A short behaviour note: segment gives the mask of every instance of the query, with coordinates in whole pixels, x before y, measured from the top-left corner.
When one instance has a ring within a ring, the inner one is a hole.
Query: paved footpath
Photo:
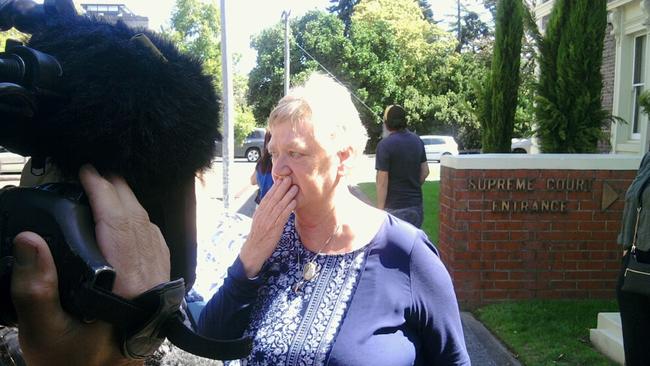
[[[461,317],[466,344],[472,365],[479,366],[520,366],[521,364],[513,356],[479,321],[475,319],[471,313],[467,312],[461,312]]]

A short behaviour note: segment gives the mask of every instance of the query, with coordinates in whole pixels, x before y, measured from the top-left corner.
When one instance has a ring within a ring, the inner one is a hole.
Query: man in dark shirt
[[[384,124],[390,134],[377,145],[375,167],[377,171],[376,179],[377,201],[377,207],[386,211],[420,228],[423,221],[423,203],[421,187],[429,173],[427,161],[423,143],[419,137],[406,129],[406,112],[400,105],[391,105],[386,108],[384,114]]]

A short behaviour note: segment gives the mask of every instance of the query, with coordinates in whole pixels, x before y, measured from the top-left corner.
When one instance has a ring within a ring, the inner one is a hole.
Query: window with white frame
[[[632,107],[632,124],[631,139],[640,139],[640,123],[642,115],[639,104],[639,99],[640,95],[643,91],[645,83],[645,51],[646,35],[642,35],[635,37],[634,42],[633,76],[632,85],[633,100]]]

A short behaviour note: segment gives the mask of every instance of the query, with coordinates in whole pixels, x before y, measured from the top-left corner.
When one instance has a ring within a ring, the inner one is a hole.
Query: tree
[[[292,59],[292,66],[297,66],[294,78],[299,80],[306,76],[305,72],[314,69],[319,69],[319,62],[329,71],[336,75],[343,76],[346,72],[348,60],[352,57],[352,46],[350,41],[344,34],[344,26],[341,21],[334,16],[314,11],[298,19],[293,25],[292,29],[295,36],[296,57]]]
[[[246,96],[248,93],[248,77],[243,75],[235,74],[233,77],[234,81],[233,85],[235,113],[234,134],[236,143],[241,143],[255,128],[264,124],[266,119],[259,120],[262,122],[258,124],[251,108],[246,101]]]
[[[535,112],[541,149],[545,152],[583,153],[596,151],[598,142],[603,135],[602,126],[610,120],[608,113],[601,107],[602,77],[600,71],[602,60],[603,44],[607,19],[606,0],[556,0],[550,16],[546,33],[540,44],[540,72]]]
[[[265,29],[251,41],[251,47],[257,50],[257,60],[256,65],[249,74],[249,90],[247,96],[248,103],[252,106],[254,115],[257,120],[266,120],[270,112],[282,95],[282,87],[284,80],[284,56],[283,52],[284,46],[284,27],[278,22],[274,27]],[[291,54],[293,58],[294,53],[292,48]],[[292,64],[291,69],[295,72]]]
[[[474,150],[481,148],[480,133],[480,123],[475,111],[478,107],[481,88],[479,82],[488,71],[486,63],[479,55],[470,53],[453,53],[450,62],[450,88],[445,94],[441,94],[435,97],[434,106],[437,125],[434,130],[455,136],[461,149]]]
[[[355,101],[362,120],[371,139],[369,146],[371,151],[381,135],[381,116],[387,104],[402,104],[407,111],[410,129],[420,134],[452,134],[468,141],[460,141],[463,146],[477,147],[478,120],[472,110],[477,106],[478,94],[474,79],[485,73],[485,61],[472,54],[460,55],[454,52],[456,42],[453,36],[423,18],[418,0],[364,0],[355,7],[348,36],[344,34],[345,25],[336,15],[313,11],[298,19],[292,20],[291,60],[292,84],[296,83],[312,70],[321,69],[321,65],[329,71],[359,98]],[[282,94],[283,66],[283,34],[281,24],[264,30],[253,39],[253,46],[257,51],[257,65],[250,73],[248,98],[256,117],[265,119]]]
[[[215,89],[220,90],[222,85],[221,70],[220,25],[220,12],[213,2],[204,2],[200,0],[176,0],[171,20],[171,28],[164,31],[174,42],[180,50],[198,57],[203,63],[205,73],[213,77]],[[239,143],[257,126],[250,107],[246,104],[247,80],[244,76],[234,74],[235,114],[234,134],[236,143]]]
[[[497,0],[482,0],[483,4],[483,5],[491,14],[493,19],[496,20],[497,8]]]
[[[482,152],[510,152],[511,140],[514,124],[514,120],[517,103],[520,78],[520,56],[523,33],[522,6],[521,0],[499,0],[497,7],[495,42],[491,70],[487,78],[481,113]]]
[[[355,51],[355,62],[361,62],[352,68],[352,80],[359,84],[358,92],[375,113],[373,121],[368,114],[364,121],[367,125],[371,138],[379,135],[373,132],[381,130],[380,116],[387,104],[402,104],[408,112],[409,128],[423,134],[430,132],[435,128],[450,127],[436,118],[436,112],[445,105],[449,105],[445,96],[454,88],[450,75],[451,63],[454,58],[452,54],[456,44],[453,36],[445,32],[441,28],[422,19],[418,2],[411,0],[365,0],[357,5],[353,19],[353,26],[350,37]]]
[[[290,42],[290,55],[291,83],[296,85],[308,72],[319,68],[318,64],[308,56],[302,49],[306,51],[328,69],[338,76],[344,75],[347,67],[347,61],[352,53],[349,40],[344,36],[344,26],[341,20],[332,14],[328,14],[318,11],[311,11],[300,18],[291,21],[291,32],[293,36]],[[257,120],[265,121],[271,111],[283,94],[284,68],[284,33],[283,26],[279,23],[271,28],[265,29],[259,34],[253,38],[251,45],[257,52],[257,62],[249,76],[249,92],[247,97]]]
[[[522,42],[520,74],[520,82],[517,108],[516,108],[513,132],[513,137],[531,137],[534,133],[533,128],[533,124],[535,117],[534,104],[536,93],[536,87],[537,77],[536,73],[537,61],[537,50],[535,45],[528,36],[525,36]]]
[[[343,22],[344,26],[344,35],[347,36],[349,35],[349,31],[351,24],[352,15],[354,10],[354,6],[359,3],[360,0],[330,0],[330,3],[336,4],[329,7],[328,10],[329,12],[337,14],[339,18]]]
[[[430,4],[428,0],[418,0],[418,4],[422,12],[422,17],[423,15],[424,19],[433,24],[436,24],[436,21],[434,19]]]
[[[466,11],[464,15],[461,16],[461,27],[460,42],[457,48],[461,51],[469,51],[473,53],[476,53],[486,46],[486,40],[491,41],[492,33],[487,23],[483,22],[480,18],[478,13],[471,11]]]
[[[520,84],[518,102],[515,118],[513,137],[529,137],[533,135],[533,123],[535,118],[534,103],[536,96],[537,70],[538,60],[538,49],[541,38],[535,19],[534,15],[531,11],[530,5],[524,4],[523,11],[524,16],[523,21],[525,34],[522,41],[520,77]]]
[[[171,29],[166,31],[182,51],[189,53],[198,57],[202,60],[206,72],[214,78],[216,86],[221,87],[221,62],[220,39],[220,18],[219,11],[213,2],[205,3],[199,0],[176,0],[171,20]]]

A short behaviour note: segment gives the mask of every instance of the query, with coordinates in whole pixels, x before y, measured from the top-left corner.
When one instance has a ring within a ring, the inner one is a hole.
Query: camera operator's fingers
[[[147,213],[138,200],[126,181],[121,176],[109,176],[105,177],[101,176],[93,166],[88,164],[81,167],[79,175],[82,184],[89,199],[94,218],[96,223],[105,220],[109,222],[116,220],[135,219],[144,222],[149,222],[149,218]]]
[[[116,281],[114,292],[128,298],[133,297],[162,283],[169,281],[170,277],[170,269],[169,250],[164,238],[158,227],[149,221],[149,215],[139,202],[124,178],[117,176],[110,176],[106,178],[112,184],[119,198],[130,226],[121,228],[125,230],[122,244],[129,247],[122,251],[116,256],[112,256],[113,260],[121,262],[120,268],[124,268],[123,275],[119,274],[125,281]],[[123,252],[129,252],[131,256],[125,256]]]
[[[100,250],[108,262],[115,268],[117,276],[113,290],[114,293],[125,298],[133,298],[159,284],[169,281],[170,275],[170,264],[168,247],[158,227],[150,222],[147,214],[124,179],[117,176],[102,177],[92,166],[84,165],[80,171],[80,179],[88,196],[95,221],[95,233]]]
[[[123,209],[117,193],[114,186],[108,180],[101,176],[97,170],[91,165],[85,164],[80,168],[79,175],[80,181],[89,200],[95,222],[103,220],[107,216],[119,215]]]
[[[149,221],[149,215],[140,203],[130,187],[124,178],[119,176],[111,175],[106,177],[105,177],[112,185],[122,205],[127,213],[134,218],[144,221]]]
[[[11,288],[12,297],[17,313],[20,326],[21,340],[27,340],[27,346],[37,346],[42,342],[52,342],[48,338],[54,335],[49,331],[58,332],[64,331],[69,318],[64,314],[59,301],[57,272],[52,256],[46,243],[39,235],[31,232],[23,232],[14,238],[14,250],[15,262],[13,270]]]

